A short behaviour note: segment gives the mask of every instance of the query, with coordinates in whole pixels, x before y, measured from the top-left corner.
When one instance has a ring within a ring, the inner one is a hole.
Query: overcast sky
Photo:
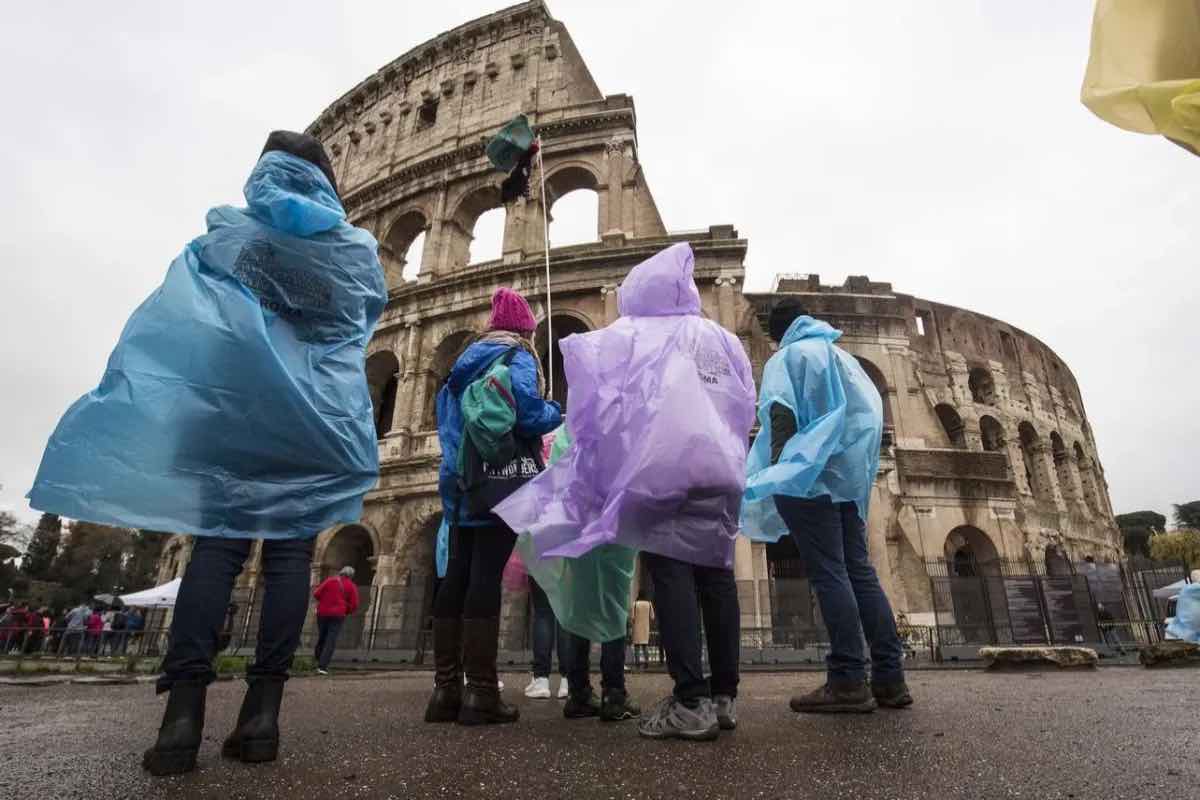
[[[1171,504],[1200,498],[1197,476],[1200,329],[1196,317],[1200,161],[1161,139],[1122,132],[1092,117],[1077,100],[1088,51],[1091,1],[1020,0],[827,3],[556,0],[549,7],[567,26],[603,92],[633,94],[638,108],[640,155],[660,211],[671,230],[732,222],[749,241],[750,281],[763,287],[776,272],[818,273],[827,284],[857,273],[892,282],[896,290],[994,315],[1038,336],[1065,359],[1080,383],[1118,513],[1147,507],[1169,515]],[[305,127],[328,103],[389,60],[436,34],[503,6],[501,2],[96,3],[21,3],[6,9],[0,75],[6,122],[0,129],[0,507],[33,517],[24,500],[47,437],[69,402],[96,385],[123,323],[186,242],[201,232],[207,207],[240,200],[241,187],[269,129]]]

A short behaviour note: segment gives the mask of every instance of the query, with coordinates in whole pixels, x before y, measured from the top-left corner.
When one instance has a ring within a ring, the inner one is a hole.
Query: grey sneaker
[[[700,698],[698,708],[690,709],[671,695],[662,701],[648,714],[639,720],[638,733],[644,737],[655,739],[679,738],[696,741],[711,741],[718,737],[720,728],[712,702],[709,698]]]
[[[896,709],[909,707],[914,703],[913,699],[905,681],[901,679],[899,682],[887,683],[872,683],[871,687],[873,695],[878,705],[882,707]]]
[[[737,726],[736,703],[735,699],[726,695],[714,695],[712,700],[718,723],[721,730],[734,730]]]

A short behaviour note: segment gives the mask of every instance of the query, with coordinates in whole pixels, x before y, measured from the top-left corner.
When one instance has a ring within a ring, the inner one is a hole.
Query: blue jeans
[[[865,680],[867,662],[863,644],[864,635],[870,646],[872,680],[879,685],[903,680],[903,649],[897,632],[893,611],[869,560],[865,526],[853,502],[833,503],[828,496],[810,499],[775,496],[776,507],[788,527],[807,568],[830,637],[831,647],[827,660],[828,677],[832,683],[856,683]]]
[[[567,659],[567,666],[570,690],[576,697],[585,695],[590,687],[589,675],[591,642],[567,631],[560,631],[561,640],[566,640],[570,654]],[[619,690],[624,691],[626,687],[624,673],[626,658],[626,637],[622,637],[601,644],[601,691]]]
[[[162,666],[163,673],[157,684],[158,692],[168,691],[176,681],[210,682],[216,678],[212,664],[235,580],[251,550],[252,540],[198,536],[177,596],[170,633],[170,644]],[[315,539],[266,539],[262,551],[262,571],[265,588],[254,663],[247,669],[247,677],[286,677],[299,642],[309,603],[311,561]]]
[[[569,634],[558,625],[551,606],[543,590],[531,578],[530,587],[533,608],[532,655],[532,673],[535,678],[548,678],[551,672],[552,660],[552,652],[557,644],[559,675],[567,677],[569,658]]]
[[[327,669],[333,657],[340,631],[345,621],[345,616],[318,616],[318,638],[315,648],[315,656],[319,669]]]

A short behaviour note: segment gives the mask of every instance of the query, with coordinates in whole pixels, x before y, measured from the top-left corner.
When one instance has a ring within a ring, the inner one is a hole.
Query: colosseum
[[[1020,565],[1038,575],[1071,574],[1076,563],[1114,561],[1120,546],[1101,466],[1078,386],[1067,365],[1042,341],[997,319],[897,292],[889,283],[851,276],[842,286],[823,286],[816,275],[780,276],[768,294],[742,292],[747,242],[730,223],[675,234],[666,227],[640,160],[633,98],[602,93],[563,24],[540,2],[527,2],[472,21],[411,49],[332,102],[308,128],[331,153],[350,220],[376,235],[389,288],[389,302],[368,350],[367,370],[375,405],[382,473],[359,522],[321,533],[311,571],[314,583],[349,562],[371,599],[359,624],[342,633],[364,647],[414,649],[435,592],[434,543],[440,520],[435,395],[460,350],[485,322],[493,289],[509,285],[527,295],[543,322],[535,343],[544,360],[558,361],[554,398],[565,402],[558,339],[606,325],[617,317],[616,288],[631,267],[672,242],[690,242],[705,313],[740,337],[758,372],[774,348],[764,332],[765,317],[782,296],[800,297],[808,310],[845,332],[840,344],[860,360],[883,396],[886,434],[868,525],[871,553],[894,605],[913,625],[966,624],[979,609],[961,597],[939,598],[936,577]],[[803,567],[788,541],[766,547],[742,539],[736,557],[744,629],[772,629],[815,620],[811,596],[783,588],[803,579]],[[483,149],[488,138],[517,113],[525,113],[543,142],[546,208],[538,192],[505,205]],[[554,247],[554,205],[576,191],[595,195],[596,220],[591,243]],[[473,235],[482,216],[504,219],[499,252],[477,255]],[[525,627],[526,597],[506,595],[506,641],[516,650]],[[546,335],[543,213],[550,221],[550,271],[554,302],[550,339]],[[176,576],[187,560],[188,540],[177,536],[164,551],[162,578]],[[258,585],[257,559],[252,557],[240,581],[245,593]]]

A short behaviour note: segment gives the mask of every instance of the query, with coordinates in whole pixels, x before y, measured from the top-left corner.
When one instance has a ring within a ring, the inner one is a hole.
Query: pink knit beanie
[[[494,292],[492,299],[492,309],[488,324],[488,330],[501,330],[524,334],[530,334],[536,330],[537,323],[528,303],[520,294],[506,287],[501,287]]]

